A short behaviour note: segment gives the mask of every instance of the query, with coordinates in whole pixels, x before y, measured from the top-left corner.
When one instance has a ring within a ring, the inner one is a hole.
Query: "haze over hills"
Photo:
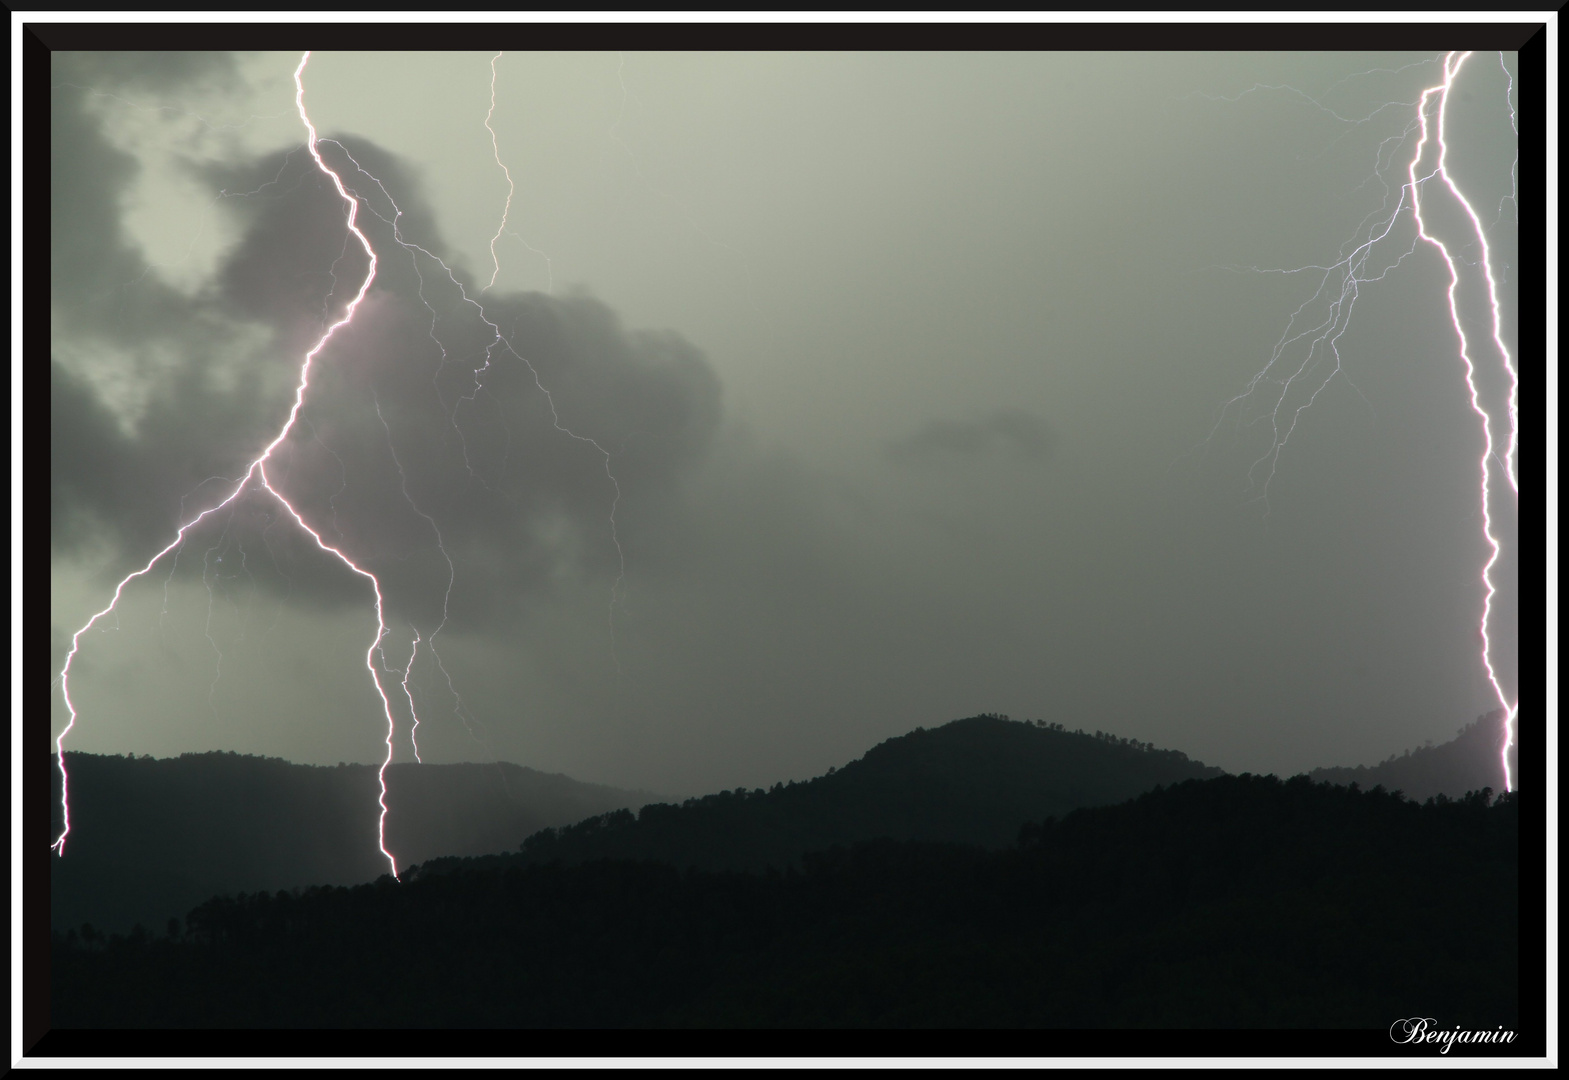
[[[805,853],[876,838],[975,845],[996,849],[1014,844],[1024,821],[1063,815],[1075,809],[1118,803],[1160,785],[1221,776],[1223,771],[1189,759],[1184,754],[1098,732],[1091,734],[985,714],[886,740],[855,761],[804,783],[775,784],[771,790],[726,791],[674,805],[655,802],[635,814],[625,808],[562,829],[548,828],[526,839],[521,852],[502,861],[547,862],[557,859],[576,862],[599,858],[637,858],[716,870],[751,870],[794,865]],[[452,860],[423,865],[422,873],[452,867]]]
[[[73,822],[65,856],[51,861],[52,924],[63,928],[90,921],[99,930],[125,931],[137,922],[155,928],[217,893],[268,891],[320,884],[353,884],[373,880],[389,869],[377,848],[378,767],[358,764],[323,767],[224,752],[187,754],[168,759],[135,758],[67,752]],[[551,825],[565,824],[618,807],[641,805],[656,796],[587,783],[510,764],[394,765],[388,769],[387,845],[406,864],[440,855],[481,854],[515,847],[521,837]],[[59,831],[59,772],[53,769],[54,835]]]
[[[809,781],[713,794],[672,806],[649,794],[599,786],[508,764],[395,765],[390,768],[387,845],[416,876],[484,863],[580,862],[605,857],[643,859],[721,871],[795,865],[805,853],[877,838],[1004,848],[1016,842],[1021,824],[1124,801],[1161,785],[1220,776],[1222,771],[1168,750],[1103,734],[983,715],[889,739],[843,767]],[[160,760],[70,753],[73,828],[65,858],[52,860],[52,924],[63,929],[89,922],[100,931],[124,932],[137,922],[155,930],[213,895],[371,882],[388,870],[376,846],[377,788],[375,765],[320,767],[226,753],[191,754]],[[1314,771],[1313,779],[1454,797],[1498,783],[1487,717],[1452,742],[1369,768]]]
[[[1479,717],[1458,731],[1456,738],[1443,744],[1408,750],[1401,756],[1392,756],[1375,766],[1314,768],[1308,775],[1314,780],[1344,785],[1355,783],[1366,789],[1381,784],[1386,790],[1403,792],[1407,797],[1420,801],[1442,794],[1452,798],[1473,790],[1503,789],[1500,760],[1502,709]],[[1513,769],[1515,756],[1511,749],[1510,760]]]

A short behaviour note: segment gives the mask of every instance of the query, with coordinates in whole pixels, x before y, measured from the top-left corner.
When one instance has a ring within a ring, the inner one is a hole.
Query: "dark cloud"
[[[135,447],[119,431],[113,418],[96,397],[57,361],[51,362],[51,531],[56,551],[71,551],[89,538],[91,522],[84,519],[91,510],[102,514],[112,508],[121,510],[119,492],[138,475]]]
[[[100,125],[85,109],[87,90],[73,85],[57,84],[51,94],[51,179],[50,202],[51,246],[51,298],[55,307],[69,307],[78,325],[92,301],[108,301],[119,284],[130,280],[141,267],[123,238],[119,218],[119,203],[125,189],[135,177],[140,167],[134,157],[111,147],[103,137]]]
[[[1416,67],[1341,115],[1378,118],[1346,126],[1294,95],[1245,88],[1291,82],[1316,95],[1367,65],[1399,70],[1414,57],[1255,55],[830,59],[760,65],[654,55],[501,65],[493,126],[517,187],[500,282],[591,281],[600,295],[482,292],[505,184],[486,127],[490,62],[480,53],[427,80],[388,57],[361,70],[312,69],[321,111],[410,157],[334,129],[320,147],[356,195],[380,265],[362,309],[319,355],[295,430],[273,455],[270,476],[323,535],[383,577],[393,626],[388,663],[440,618],[451,558],[456,574],[442,646],[467,716],[495,736],[494,755],[617,784],[690,792],[810,775],[912,725],[990,710],[1051,717],[1160,741],[1240,770],[1376,759],[1482,711],[1492,695],[1478,671],[1478,433],[1442,304],[1446,268],[1424,245],[1368,290],[1337,375],[1294,431],[1265,504],[1247,481],[1274,429],[1233,407],[1212,437],[1216,409],[1255,376],[1313,282],[1218,269],[1321,264],[1383,197],[1374,166],[1398,194],[1407,142],[1394,143],[1430,70]],[[161,58],[64,58],[52,99],[52,522],[57,560],[55,667],[72,632],[197,509],[212,504],[288,416],[301,357],[357,290],[366,262],[344,226],[344,202],[311,160],[289,113],[293,57],[258,74],[253,97],[179,90],[223,77]],[[95,634],[79,668],[82,750],[249,748],[305,760],[380,759],[379,703],[363,678],[369,587],[314,545],[265,494],[252,494],[207,522],[182,551],[165,621],[160,570],[127,597],[125,626],[157,612],[159,634]],[[1450,123],[1490,142],[1449,158],[1458,170],[1492,164],[1484,216],[1504,215],[1494,258],[1512,263],[1509,59],[1478,57],[1466,68],[1491,116],[1451,112]],[[204,281],[162,276],[137,238],[180,205],[180,234],[227,239]],[[425,654],[415,675],[436,759],[479,755]],[[179,111],[186,105],[235,120],[253,108],[279,119],[262,154]],[[1515,633],[1510,563],[1499,568],[1494,641]],[[1111,91],[1058,108],[1070,82]],[[1378,255],[1402,259],[1410,236],[1396,231]],[[687,338],[630,327],[677,325]]]
[[[1052,434],[1045,421],[1033,413],[1018,409],[1002,409],[978,420],[931,419],[906,438],[890,443],[887,448],[889,458],[902,465],[929,465],[945,461],[1001,456],[1022,460],[1036,460],[1044,458],[1052,447]]]
[[[72,551],[107,533],[125,552],[117,570],[150,555],[172,537],[186,501],[199,510],[204,488],[217,490],[223,477],[239,478],[251,453],[264,442],[261,417],[254,412],[258,379],[242,376],[233,393],[219,392],[194,362],[187,360],[179,369],[188,379],[170,379],[161,394],[153,397],[134,434],[128,434],[89,383],[56,360],[51,363],[51,540],[54,551]]]
[[[232,53],[80,53],[58,52],[51,55],[51,301],[56,310],[69,312],[74,335],[96,330],[121,339],[154,335],[188,314],[177,295],[159,284],[140,252],[128,241],[120,220],[125,196],[141,170],[136,158],[108,141],[96,104],[113,99],[124,107],[184,115],[184,107],[163,104],[156,95],[176,91],[197,96],[215,89],[234,88],[238,75]]]
[[[413,176],[376,146],[346,138],[321,144],[324,153],[362,200],[358,223],[378,254],[377,277],[355,317],[316,358],[299,421],[268,463],[268,476],[324,537],[380,576],[394,613],[428,627],[440,619],[452,571],[442,548],[457,569],[449,613],[471,629],[493,624],[563,573],[615,576],[623,564],[610,516],[661,497],[701,460],[720,421],[719,382],[700,353],[674,333],[627,332],[610,309],[590,296],[486,295],[447,253]],[[205,291],[156,344],[176,356],[175,371],[151,383],[145,413],[129,434],[88,383],[57,362],[52,383],[54,538],[57,551],[80,545],[94,524],[115,536],[133,565],[168,541],[180,521],[217,502],[286,419],[301,358],[357,293],[369,262],[346,226],[344,201],[302,148],[206,175],[226,193],[246,192],[222,202],[242,219],[243,235]],[[191,542],[254,553],[245,563],[254,580],[318,604],[363,603],[368,588],[284,519],[277,501],[257,490],[215,516]],[[267,334],[258,362],[216,332],[204,339],[199,328],[244,324]],[[185,560],[181,573],[206,572],[203,560]]]

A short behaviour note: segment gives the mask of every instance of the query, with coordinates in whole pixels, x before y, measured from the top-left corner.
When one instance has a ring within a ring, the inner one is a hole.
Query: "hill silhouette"
[[[1121,801],[1160,785],[1223,774],[1180,753],[1101,733],[1070,732],[1056,724],[1017,722],[989,713],[886,740],[855,761],[804,783],[775,784],[771,789],[736,789],[672,804],[651,802],[635,814],[624,808],[562,828],[547,828],[525,839],[518,854],[487,861],[528,863],[616,858],[643,859],[713,870],[784,869],[809,851],[878,838],[1003,847],[1015,842],[1022,822]],[[462,860],[440,859],[420,866],[418,873],[446,872]]]
[[[1317,768],[1307,774],[1314,780],[1340,785],[1355,783],[1364,788],[1380,785],[1389,790],[1402,792],[1414,800],[1422,801],[1440,794],[1455,798],[1468,791],[1503,787],[1500,758],[1503,710],[1496,710],[1459,729],[1456,738],[1443,744],[1413,749],[1372,766]]]
[[[379,785],[376,766],[355,764],[326,767],[295,764],[283,760],[217,752],[160,759],[70,753],[72,829],[64,857],[51,860],[51,925],[71,928],[87,921],[101,931],[129,930],[135,923],[156,927],[216,894],[372,881],[389,870],[377,847]],[[509,764],[395,765],[388,769],[387,847],[400,856],[400,866],[439,855],[480,854],[516,846],[518,836],[621,806],[640,805],[653,796],[586,783]],[[54,769],[54,832],[59,833],[59,773]]]
[[[1141,742],[986,714],[891,738],[844,766],[807,782],[717,793],[676,804],[507,764],[395,765],[390,768],[387,842],[403,871],[426,875],[479,864],[578,862],[606,858],[640,859],[711,870],[754,870],[795,866],[805,853],[878,838],[1002,848],[1014,843],[1021,823],[1126,800],[1160,785],[1223,775],[1220,770]],[[215,895],[370,882],[388,870],[377,848],[377,767],[369,765],[311,766],[229,753],[187,754],[170,760],[71,753],[73,827],[66,858],[52,860],[52,925],[63,929],[89,922],[100,932],[159,926]],[[1415,797],[1496,787],[1496,718],[1484,716],[1443,746],[1420,750],[1371,768],[1315,770],[1313,779],[1402,790]]]
[[[1518,1030],[1518,796],[1411,802],[1393,794],[1242,774],[1184,783],[1026,827],[1010,849],[886,840],[809,854],[785,872],[683,871],[667,864],[618,860],[524,865],[481,862],[405,881],[216,899],[197,908],[175,934],[111,939],[55,934],[52,947],[52,1020],[55,1027],[306,1028],[732,1027],[1387,1028],[1392,1016],[1437,1016],[1468,1031]]]

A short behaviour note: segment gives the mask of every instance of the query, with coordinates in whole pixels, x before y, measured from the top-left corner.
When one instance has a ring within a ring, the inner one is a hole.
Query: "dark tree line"
[[[164,935],[55,935],[52,1019],[57,1027],[680,1027],[684,1026],[1089,1027],[1386,1027],[1395,1016],[1428,1015],[1476,1029],[1518,1025],[1517,797],[1483,793],[1416,804],[1396,794],[1246,775],[1180,782],[1128,801],[1027,824],[1008,848],[888,839],[809,853],[782,871],[703,870],[644,860],[462,864],[412,880],[212,899]]]
[[[1312,779],[1342,785],[1357,783],[1366,789],[1379,784],[1391,790],[1400,790],[1419,801],[1440,793],[1454,795],[1500,782],[1502,768],[1500,759],[1503,737],[1503,710],[1495,710],[1460,728],[1455,739],[1437,746],[1430,745],[1406,750],[1402,755],[1392,755],[1374,766],[1319,768],[1308,773]]]

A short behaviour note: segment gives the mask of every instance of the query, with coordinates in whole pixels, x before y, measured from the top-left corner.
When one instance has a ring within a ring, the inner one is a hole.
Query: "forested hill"
[[[849,764],[805,783],[776,784],[770,789],[726,791],[677,804],[646,804],[637,815],[621,809],[566,828],[543,830],[525,839],[520,854],[490,862],[580,861],[605,857],[643,859],[710,869],[757,869],[793,865],[805,852],[876,838],[972,844],[999,849],[1016,841],[1023,822],[1066,814],[1073,809],[1117,803],[1161,785],[1223,774],[1179,753],[1100,733],[1068,732],[1062,727],[983,715],[889,739]],[[438,860],[421,868],[426,873],[454,869],[462,860]]]
[[[1400,792],[1420,802],[1439,794],[1455,798],[1467,792],[1490,787],[1498,791],[1504,787],[1499,753],[1502,743],[1502,711],[1494,711],[1461,728],[1455,739],[1440,745],[1409,750],[1401,756],[1392,756],[1375,766],[1318,768],[1308,774],[1314,780],[1340,785],[1357,784],[1366,790],[1380,784],[1387,790]]]
[[[1386,1029],[1392,1016],[1440,1017],[1466,1031],[1519,1030],[1518,798],[1415,804],[1388,793],[1245,775],[1185,783],[1020,830],[1019,843],[1006,850],[886,840],[810,854],[785,873],[686,872],[650,861],[473,867],[404,881],[210,900],[167,935],[55,935],[50,962],[54,1027],[284,1028],[953,1027]]]
[[[52,924],[68,928],[88,921],[100,930],[129,930],[135,922],[155,928],[215,894],[371,881],[389,869],[377,848],[378,790],[377,766],[357,764],[322,767],[231,753],[202,753],[162,759],[72,753],[66,755],[70,777],[72,828],[63,857],[51,861]],[[448,765],[392,765],[388,771],[387,844],[403,865],[441,855],[479,854],[515,848],[520,837],[550,825],[564,824],[617,807],[641,805],[655,796],[585,783],[513,765],[468,763]],[[54,768],[54,836],[59,832],[59,772]]]

